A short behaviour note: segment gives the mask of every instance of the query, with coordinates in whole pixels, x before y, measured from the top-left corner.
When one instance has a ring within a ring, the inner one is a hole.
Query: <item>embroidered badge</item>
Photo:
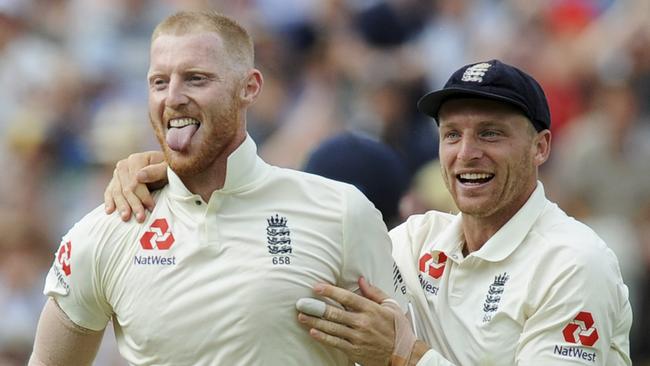
[[[489,287],[485,302],[483,308],[484,314],[483,318],[483,322],[487,322],[491,320],[493,315],[495,314],[498,309],[499,304],[503,293],[505,288],[505,285],[509,278],[507,272],[496,276],[493,283]]]
[[[274,255],[273,260],[273,264],[290,264],[290,257],[285,255],[292,253],[290,230],[287,224],[287,218],[279,216],[276,212],[275,216],[272,216],[267,219],[268,226],[267,227],[267,247],[270,255]]]
[[[479,83],[483,81],[483,77],[487,71],[492,65],[488,63],[479,63],[467,68],[463,74],[461,80],[465,82],[479,82]]]

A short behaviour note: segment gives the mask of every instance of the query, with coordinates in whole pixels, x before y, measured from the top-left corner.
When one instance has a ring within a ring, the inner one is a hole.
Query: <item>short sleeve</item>
[[[628,337],[632,319],[626,288],[622,281],[615,258],[609,249],[600,250],[575,251],[570,258],[566,258],[566,265],[557,270],[541,304],[526,319],[516,354],[517,365],[559,364],[566,365],[630,365]]]
[[[392,245],[387,230],[380,213],[362,193],[352,186],[346,185],[346,196],[343,221],[343,251],[344,255],[342,273],[339,285],[347,289],[358,292],[358,278],[363,275],[369,283],[379,288],[398,302],[405,312],[407,308],[406,289],[401,275],[391,255]]]
[[[100,208],[98,208],[79,221],[62,239],[61,243],[54,254],[54,260],[45,280],[44,294],[53,297],[69,318],[76,324],[82,327],[94,330],[103,330],[110,319],[112,312],[101,286],[101,279],[98,274],[99,253],[102,239],[106,237],[102,232],[100,222],[108,218]]]

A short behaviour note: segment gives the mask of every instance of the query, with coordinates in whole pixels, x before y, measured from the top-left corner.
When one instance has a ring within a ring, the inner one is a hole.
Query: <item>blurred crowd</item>
[[[249,130],[266,162],[348,179],[368,195],[382,211],[389,228],[409,215],[432,209],[455,211],[440,177],[437,156],[438,137],[434,121],[416,112],[415,103],[426,91],[441,87],[452,72],[464,64],[498,58],[524,69],[542,82],[552,111],[553,152],[540,177],[550,197],[573,216],[589,224],[617,253],[633,306],[632,355],[637,365],[650,365],[650,115],[650,2],[646,0],[137,0],[0,0],[0,175],[0,365],[24,365],[29,354],[36,323],[45,298],[41,293],[44,279],[61,236],[88,211],[100,204],[115,162],[133,152],[158,148],[148,125],[146,76],[150,34],[156,23],[175,10],[210,7],[234,17],[250,30],[256,42],[256,64],[266,76],[263,95],[249,114]],[[107,335],[96,365],[122,365],[111,335]]]

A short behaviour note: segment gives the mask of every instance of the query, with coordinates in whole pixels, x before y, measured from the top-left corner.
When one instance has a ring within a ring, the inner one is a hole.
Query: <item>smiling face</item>
[[[229,153],[245,139],[244,102],[239,98],[246,82],[246,74],[234,67],[226,52],[222,38],[215,32],[192,32],[185,34],[160,34],[152,41],[150,67],[148,74],[149,94],[149,114],[151,123],[168,162],[173,170],[180,176],[187,176],[205,171],[219,158],[225,159]]]
[[[504,103],[483,99],[453,99],[444,103],[439,113],[440,131],[440,156],[443,178],[458,207],[463,214],[482,219],[488,219],[503,223],[510,219],[524,204],[536,186],[538,168],[548,157],[550,149],[550,132],[547,130],[537,133],[529,120],[512,107]]]

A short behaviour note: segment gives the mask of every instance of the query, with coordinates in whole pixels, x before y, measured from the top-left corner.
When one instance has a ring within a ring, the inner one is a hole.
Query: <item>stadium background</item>
[[[646,0],[237,0],[229,1],[153,0],[0,0],[0,251],[0,365],[23,365],[30,351],[35,327],[44,299],[41,293],[44,277],[60,238],[82,215],[99,204],[116,160],[138,150],[157,148],[147,121],[145,80],[150,32],[158,21],[175,10],[208,6],[238,18],[251,32],[256,41],[257,63],[266,77],[263,95],[249,116],[249,129],[267,162],[300,170],[309,152],[324,139],[343,130],[360,131],[385,142],[398,153],[406,169],[400,173],[413,182],[408,204],[402,204],[403,214],[434,208],[448,209],[433,197],[445,190],[436,177],[437,138],[433,122],[417,113],[414,102],[426,91],[441,86],[454,69],[471,62],[499,57],[528,71],[542,83],[551,105],[554,137],[552,158],[542,169],[543,180],[549,195],[571,214],[590,224],[617,253],[634,308],[632,351],[636,365],[650,364],[650,154],[650,3]],[[96,365],[122,365],[109,330]]]

